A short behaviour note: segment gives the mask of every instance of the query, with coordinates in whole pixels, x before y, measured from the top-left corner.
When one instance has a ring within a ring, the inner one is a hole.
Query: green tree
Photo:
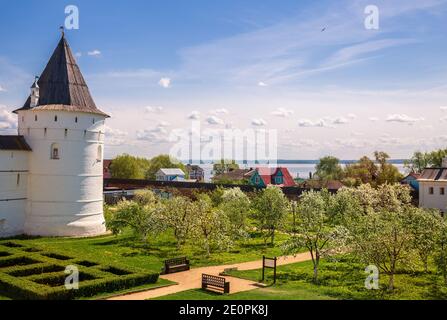
[[[416,173],[420,173],[426,168],[430,166],[430,160],[428,155],[429,154],[418,151],[416,152],[415,152],[411,158],[411,159],[405,161],[404,163],[404,167],[410,172]]]
[[[137,236],[144,241],[148,241],[149,236],[155,236],[165,230],[161,213],[161,208],[159,203],[154,203],[143,205],[135,201],[129,201],[125,200],[118,203],[115,213],[112,216],[109,222],[109,227],[114,234],[117,234],[129,227],[134,233]]]
[[[411,217],[411,232],[413,233],[414,241],[414,246],[424,267],[425,272],[428,272],[428,261],[430,256],[432,256],[435,251],[439,234],[441,230],[443,221],[441,216],[438,211],[415,208],[411,208],[408,210],[412,210]]]
[[[146,170],[149,165],[149,160],[142,158],[134,157],[127,154],[123,154],[116,157],[112,162],[110,167],[112,178],[121,179],[144,179]]]
[[[213,171],[214,175],[218,175],[226,173],[228,173],[230,170],[239,169],[239,165],[237,164],[235,160],[225,160],[223,159],[218,162],[213,164]]]
[[[188,174],[186,170],[186,166],[178,160],[169,156],[170,155],[160,155],[150,159],[149,164],[145,172],[145,178],[149,180],[155,180],[156,178],[156,174],[160,169],[165,168],[178,168],[182,170],[185,174],[186,178]]]
[[[392,184],[400,182],[403,178],[403,176],[396,167],[388,162],[390,156],[386,153],[377,151],[374,153],[376,161],[379,165],[376,184],[380,185],[388,183],[388,184]]]
[[[435,262],[436,265],[443,277],[445,285],[447,285],[447,222],[444,217],[441,223],[436,243]]]
[[[283,225],[288,207],[288,200],[285,196],[280,188],[273,186],[271,186],[259,192],[253,201],[253,217],[256,222],[258,229],[263,233],[264,239],[264,243],[266,243],[267,239],[271,237],[271,244],[274,244],[275,231]]]
[[[349,164],[345,167],[343,177],[344,175],[343,183],[348,186],[357,186],[368,183],[373,185],[377,176],[377,168],[374,162],[366,156],[364,156],[357,162],[353,164]]]
[[[206,256],[209,257],[213,248],[221,249],[228,249],[232,246],[233,242],[230,236],[231,232],[229,226],[229,222],[227,216],[217,209],[212,206],[212,202],[208,195],[202,194],[194,203],[193,207],[195,219],[192,235],[194,245],[195,244],[200,244],[206,252]]]
[[[232,188],[224,191],[222,195],[222,201],[220,205],[220,208],[222,211],[228,218],[230,226],[233,231],[232,233],[237,236],[244,236],[245,234],[248,214],[249,214],[251,204],[249,199],[247,195],[238,188]]]
[[[342,178],[343,170],[342,165],[341,167],[339,159],[331,156],[327,156],[322,158],[321,158],[315,168],[316,169],[315,176],[316,176],[321,180],[339,180]]]
[[[411,215],[403,209],[396,212],[385,211],[387,210],[373,212],[350,221],[348,225],[351,239],[350,243],[353,251],[365,264],[373,264],[389,277],[388,288],[391,292],[394,288],[394,280],[396,271],[398,266],[410,266],[414,258],[414,249],[413,251],[414,237],[410,230],[411,220]]]
[[[319,192],[310,191],[303,194],[298,205],[297,216],[297,232],[283,245],[283,249],[286,254],[297,254],[304,248],[308,250],[312,258],[313,266],[313,281],[318,283],[318,273],[321,258],[343,252],[345,242],[348,235],[347,231],[344,227],[334,224],[331,218],[333,217],[330,213],[332,196],[326,190]]]
[[[197,218],[196,216],[196,212],[194,209],[194,205],[190,199],[186,197],[180,196],[176,196],[163,202],[164,206],[162,212],[164,222],[166,227],[172,230],[177,244],[178,249],[183,245],[190,236],[195,223]]]

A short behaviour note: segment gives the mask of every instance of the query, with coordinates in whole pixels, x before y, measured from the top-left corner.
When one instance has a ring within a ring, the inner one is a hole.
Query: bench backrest
[[[203,283],[207,285],[223,288],[225,287],[225,283],[226,281],[224,277],[215,276],[206,274],[202,274],[202,283]]]
[[[172,266],[184,264],[187,264],[188,261],[186,257],[182,257],[180,258],[176,258],[165,260],[165,265]]]

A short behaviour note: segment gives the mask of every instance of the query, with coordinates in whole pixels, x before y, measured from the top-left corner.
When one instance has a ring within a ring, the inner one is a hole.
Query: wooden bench
[[[168,274],[178,272],[190,270],[190,264],[189,260],[185,257],[180,257],[182,258],[177,258],[165,260],[164,263],[164,274]]]
[[[207,290],[211,289],[213,291],[217,291],[225,294],[229,294],[230,292],[230,283],[225,281],[227,280],[223,277],[215,276],[206,274],[202,274],[202,288],[203,290]]]

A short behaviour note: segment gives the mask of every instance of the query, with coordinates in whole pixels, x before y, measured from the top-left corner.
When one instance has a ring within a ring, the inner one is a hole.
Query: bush
[[[22,300],[65,300],[93,296],[103,293],[126,289],[146,284],[155,283],[158,279],[159,274],[113,264],[101,264],[97,262],[78,259],[66,256],[58,252],[50,252],[43,250],[34,251],[27,247],[11,242],[5,243],[0,242],[0,249],[3,254],[0,258],[0,295]],[[77,266],[79,271],[79,290],[67,290],[64,285],[67,275],[65,271],[68,265]]]

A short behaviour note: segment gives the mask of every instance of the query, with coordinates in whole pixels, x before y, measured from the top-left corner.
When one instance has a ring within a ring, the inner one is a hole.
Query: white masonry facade
[[[105,120],[109,116],[97,109],[64,35],[58,45],[40,78],[36,79],[31,88],[30,96],[23,107],[14,111],[18,117],[18,136],[0,136],[0,237],[7,237],[21,234],[43,236],[62,236],[79,237],[100,235],[106,232],[103,210],[103,164]]]

